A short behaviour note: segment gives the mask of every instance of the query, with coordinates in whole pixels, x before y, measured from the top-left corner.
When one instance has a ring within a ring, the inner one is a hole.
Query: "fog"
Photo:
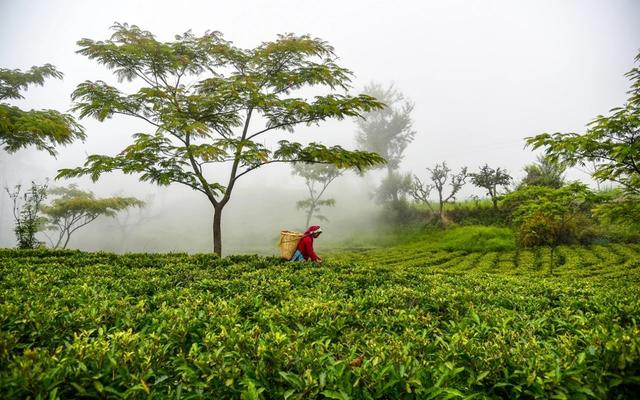
[[[0,67],[26,69],[34,65],[53,64],[65,74],[64,80],[46,80],[44,87],[32,87],[24,93],[25,99],[10,102],[22,108],[69,110],[71,93],[80,82],[99,79],[124,88],[107,69],[75,53],[79,38],[108,39],[113,22],[133,23],[165,40],[191,29],[196,36],[215,29],[238,46],[249,48],[288,32],[322,38],[333,45],[342,65],[354,72],[353,92],[370,82],[392,84],[416,104],[412,114],[417,137],[407,150],[400,170],[426,176],[425,168],[443,160],[456,170],[465,165],[472,171],[485,163],[507,169],[516,180],[522,177],[522,166],[535,160],[536,153],[524,148],[524,138],[544,132],[582,131],[590,119],[624,103],[629,84],[623,73],[631,69],[640,45],[640,1],[415,1],[397,2],[367,1],[340,2],[260,1],[230,2],[112,1],[108,2],[0,0]],[[136,176],[105,174],[96,184],[85,178],[50,182],[50,186],[76,184],[101,196],[135,196],[149,203],[143,210],[132,210],[128,219],[99,219],[73,235],[69,247],[87,250],[132,251],[212,251],[212,209],[204,195],[177,185],[162,187],[139,182]],[[266,166],[240,179],[223,217],[223,252],[275,252],[279,229],[304,229],[305,213],[295,209],[295,203],[306,196],[303,179],[291,175],[288,166]],[[116,154],[130,142],[132,133],[152,131],[148,125],[132,118],[117,117],[101,123],[89,118],[81,120],[88,139],[60,149],[57,158],[30,148],[10,155],[0,149],[0,186],[5,187],[53,178],[58,169],[81,166],[88,154]],[[379,211],[370,196],[381,175],[375,172],[361,178],[351,172],[331,185],[326,196],[335,198],[337,206],[324,212],[330,221],[320,223],[326,232],[317,246],[346,244],[382,227],[375,221]],[[317,127],[302,127],[293,134],[281,132],[271,138],[320,142],[354,149],[356,128],[354,121],[330,121]],[[0,247],[15,246],[10,201],[4,191],[0,197]],[[458,198],[484,194],[468,184]],[[588,181],[588,174],[572,169],[567,178]]]

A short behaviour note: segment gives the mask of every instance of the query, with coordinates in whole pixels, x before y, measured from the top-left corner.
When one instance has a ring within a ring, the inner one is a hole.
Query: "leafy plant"
[[[55,146],[68,144],[78,139],[84,140],[85,136],[84,129],[75,120],[73,116],[53,110],[34,110],[26,111],[6,103],[0,102],[0,144],[4,150],[11,153],[25,147],[34,146],[39,150],[45,150],[51,155],[56,156]],[[43,85],[45,79],[52,78],[62,79],[63,74],[50,64],[46,64],[42,66],[33,66],[29,71],[13,70],[0,68],[0,101],[12,99],[20,99],[24,98],[21,92],[25,90],[31,85]]]
[[[511,210],[512,221],[518,232],[518,242],[525,247],[545,245],[551,247],[551,273],[553,269],[554,252],[556,247],[563,243],[570,243],[578,237],[578,232],[583,230],[591,224],[590,215],[590,210],[594,200],[594,196],[584,184],[574,183],[558,189],[541,186],[531,186],[511,193],[505,196],[503,203],[507,209]]]
[[[22,185],[16,185],[12,191],[7,186],[5,189],[12,201],[15,224],[14,232],[15,232],[19,249],[33,249],[43,244],[35,236],[37,232],[41,230],[45,219],[39,215],[42,202],[47,198],[47,183],[40,185],[32,181],[31,189],[22,193]]]

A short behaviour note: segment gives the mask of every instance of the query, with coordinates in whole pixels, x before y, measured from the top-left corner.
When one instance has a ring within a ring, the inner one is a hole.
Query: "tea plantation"
[[[109,398],[253,399],[490,398],[637,398],[640,388],[640,246],[612,244],[589,247],[560,247],[554,275],[549,274],[549,250],[484,252],[438,251],[417,244],[334,255],[320,266],[252,256],[234,256],[221,259],[208,255],[164,254],[119,255],[70,251],[30,251],[0,250],[0,397],[8,399]]]

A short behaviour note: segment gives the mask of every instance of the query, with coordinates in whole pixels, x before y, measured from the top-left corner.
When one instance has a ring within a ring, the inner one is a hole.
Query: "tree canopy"
[[[571,243],[582,235],[591,222],[591,209],[597,200],[593,193],[582,183],[575,182],[560,188],[554,188],[546,186],[527,186],[506,195],[502,201],[502,205],[511,212],[511,220],[516,230],[518,243],[524,247],[546,245],[551,247],[551,273],[553,270],[554,258],[554,250],[560,244]]]
[[[113,217],[119,212],[131,207],[142,207],[145,203],[133,197],[122,197],[96,198],[92,192],[79,189],[76,185],[72,184],[68,187],[60,187],[48,189],[48,194],[54,198],[50,204],[42,205],[41,209],[46,219],[46,230],[58,231],[58,239],[51,244],[55,248],[66,248],[72,234],[80,228],[90,223],[101,216]]]
[[[595,169],[592,175],[596,180],[603,181],[610,180],[618,183],[624,187],[629,194],[640,195],[640,68],[635,67],[625,75],[631,79],[631,87],[628,100],[622,107],[612,109],[609,116],[598,116],[588,124],[586,132],[582,134],[573,132],[567,133],[557,132],[553,134],[545,133],[527,139],[527,143],[535,149],[544,148],[546,157],[553,161],[561,162],[570,166],[579,165],[584,166],[588,163],[594,163]],[[640,62],[640,53],[635,58],[635,62]]]
[[[494,169],[485,164],[485,165],[481,167],[477,173],[469,173],[471,181],[475,186],[486,189],[492,201],[494,209],[497,209],[498,198],[500,194],[500,188],[507,189],[512,179],[505,169],[498,168]]]
[[[66,145],[78,139],[84,140],[85,136],[84,129],[75,120],[73,116],[53,110],[34,110],[26,111],[14,106],[7,104],[4,100],[24,98],[21,92],[25,90],[31,85],[43,85],[46,78],[54,78],[61,79],[63,74],[52,65],[46,64],[42,66],[34,66],[28,71],[24,72],[18,69],[13,70],[0,68],[0,145],[6,151],[11,153],[23,148],[34,146],[39,150],[44,150],[53,156],[57,154],[55,149],[56,145]]]
[[[413,140],[416,133],[412,128],[413,122],[410,115],[415,105],[405,98],[403,94],[391,84],[387,89],[376,83],[371,83],[364,88],[364,92],[382,101],[386,107],[368,112],[365,119],[358,120],[358,131],[355,139],[361,149],[375,152],[383,156],[387,161],[387,166],[392,170],[397,170],[404,156],[404,151]]]
[[[294,162],[326,163],[341,168],[365,168],[386,162],[383,157],[373,152],[347,150],[339,146],[329,146],[316,142],[307,144],[281,139],[273,149],[265,144],[265,135],[279,131],[293,133],[298,125],[314,126],[326,120],[361,116],[365,113],[384,107],[381,102],[369,95],[350,95],[346,93],[353,73],[337,64],[334,49],[325,41],[305,35],[285,34],[251,49],[242,49],[225,40],[220,32],[207,32],[199,37],[190,32],[175,36],[175,41],[161,42],[152,34],[134,25],[116,24],[110,39],[103,41],[79,40],[79,53],[111,69],[120,80],[135,81],[142,85],[137,91],[128,94],[102,81],[87,81],[79,85],[72,95],[75,110],[83,117],[94,117],[101,121],[118,114],[142,119],[151,125],[153,132],[134,134],[132,143],[115,156],[90,155],[83,167],[59,170],[58,178],[88,175],[95,181],[104,173],[119,170],[128,174],[139,174],[139,179],[161,185],[182,184],[205,195],[214,208],[213,223],[214,252],[220,254],[222,250],[221,233],[222,210],[229,201],[234,187],[240,178],[262,166],[275,163]],[[300,89],[311,88],[328,92],[311,98],[302,97]],[[213,180],[208,177],[213,169],[227,171],[227,179]]]

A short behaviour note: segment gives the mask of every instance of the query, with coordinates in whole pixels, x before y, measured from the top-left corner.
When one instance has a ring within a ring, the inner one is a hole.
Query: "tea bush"
[[[548,249],[477,252],[436,250],[418,242],[401,246],[335,255],[322,265],[284,262],[278,259],[249,256],[220,258],[209,255],[165,254],[137,254],[123,255],[43,250],[26,251],[0,250],[0,394],[7,399],[125,398],[186,399],[236,398],[252,399],[493,398],[633,398],[640,387],[640,246],[620,244],[558,248],[564,263],[556,267],[554,276],[548,275]]]

